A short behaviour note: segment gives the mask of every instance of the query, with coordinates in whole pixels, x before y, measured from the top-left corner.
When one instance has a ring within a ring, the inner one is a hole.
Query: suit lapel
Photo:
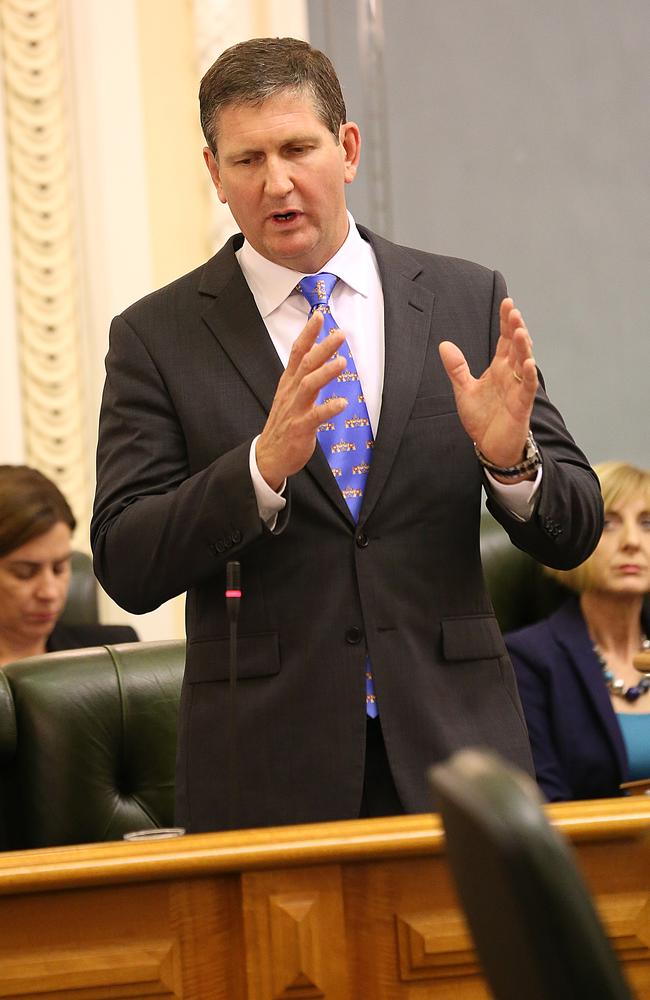
[[[577,600],[572,600],[562,606],[550,619],[549,624],[558,644],[563,647],[582,682],[586,696],[598,715],[622,774],[627,772],[627,757],[621,732],[599,664],[594,652],[584,619]]]
[[[384,296],[385,354],[384,379],[380,419],[359,521],[367,520],[378,500],[389,476],[421,381],[428,344],[431,335],[434,295],[430,290],[414,282],[422,268],[411,254],[364,230],[360,230],[373,246],[381,275]]]
[[[207,265],[198,291],[208,297],[202,317],[215,338],[267,413],[269,412],[283,367],[258,311],[253,297],[234,256],[233,243],[228,243]]]

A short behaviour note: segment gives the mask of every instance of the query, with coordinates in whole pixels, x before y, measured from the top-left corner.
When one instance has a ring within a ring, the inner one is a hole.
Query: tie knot
[[[338,279],[336,275],[324,272],[315,275],[304,277],[298,284],[298,289],[307,300],[312,310],[321,305],[325,306],[329,304],[329,299]]]

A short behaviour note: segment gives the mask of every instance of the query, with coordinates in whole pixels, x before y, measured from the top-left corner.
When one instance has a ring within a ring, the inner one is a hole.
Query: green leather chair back
[[[62,623],[70,625],[95,624],[99,623],[98,602],[98,584],[94,573],[91,556],[81,551],[73,551],[71,558],[71,575],[67,601],[60,619]]]
[[[632,1000],[632,996],[599,919],[588,890],[576,866],[569,847],[547,820],[536,785],[529,777],[489,752],[465,749],[429,771],[434,803],[441,813],[446,835],[446,853],[486,978],[496,1000]]]
[[[480,541],[484,577],[497,619],[503,632],[511,631],[533,623],[549,615],[568,597],[569,591],[544,573],[540,564],[525,553],[514,546],[502,526],[485,510],[481,518]]]
[[[14,838],[14,832],[13,823],[15,818],[14,803],[14,785],[13,780],[16,749],[16,720],[13,699],[9,683],[2,669],[0,669],[0,850],[6,850],[11,848]]]
[[[120,839],[127,831],[173,825],[176,724],[184,662],[184,642],[147,642],[74,650],[21,660],[6,667],[4,672],[13,699],[17,732],[14,765],[16,784],[20,792],[12,846],[23,848]]]

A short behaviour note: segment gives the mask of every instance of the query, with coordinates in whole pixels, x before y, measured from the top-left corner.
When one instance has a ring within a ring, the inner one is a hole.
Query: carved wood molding
[[[322,904],[319,908],[318,894],[278,894],[269,897],[269,911],[271,942],[273,956],[274,994],[279,1000],[316,1000],[325,995],[320,985],[322,981],[322,964],[326,957],[322,954],[321,939]]]
[[[340,867],[318,867],[302,871],[253,872],[242,878],[242,904],[245,939],[247,943],[247,975],[249,995],[257,1000],[317,1000],[322,997],[349,997],[349,991],[342,881]]]
[[[614,894],[599,894],[596,898],[597,907],[610,941],[623,963],[642,960],[646,963],[650,961],[650,898],[647,892],[633,892]]]
[[[5,98],[7,153],[12,215],[11,225],[26,460],[58,483],[82,524],[87,519],[88,489],[85,461],[85,418],[78,296],[77,235],[71,188],[73,170],[72,131],[68,107],[60,5],[59,0],[2,0],[0,7],[0,29]]]
[[[400,979],[404,981],[481,975],[481,969],[465,919],[459,910],[450,910],[423,911],[396,915],[397,950],[400,974]]]
[[[170,940],[130,943],[63,950],[35,951],[16,958],[4,957],[0,966],[0,997],[28,996],[34,1000],[73,1000],[100,996],[106,1000],[128,996],[149,997],[153,1000],[181,1000],[180,970],[177,946]]]

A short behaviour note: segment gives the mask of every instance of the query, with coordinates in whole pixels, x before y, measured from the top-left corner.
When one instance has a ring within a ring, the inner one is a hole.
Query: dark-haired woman
[[[71,539],[76,523],[71,508],[57,486],[38,471],[28,466],[0,466],[0,667],[19,659],[52,651],[137,640],[135,630],[126,626],[80,625],[60,625],[59,619],[66,602],[70,580]]]

